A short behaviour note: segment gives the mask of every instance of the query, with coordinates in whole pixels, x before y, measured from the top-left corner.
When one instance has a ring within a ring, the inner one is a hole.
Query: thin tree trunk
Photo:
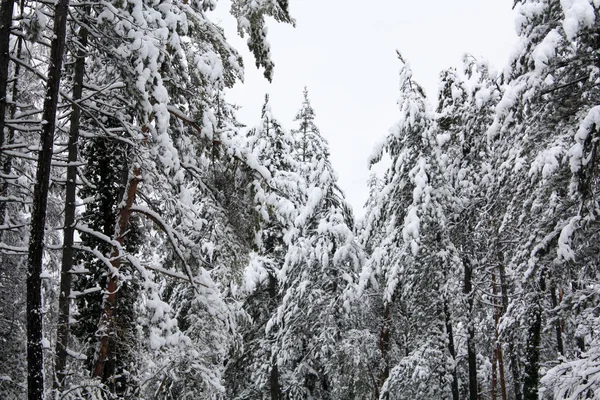
[[[539,370],[540,346],[541,341],[542,319],[542,304],[543,294],[546,289],[544,274],[545,270],[540,271],[539,288],[533,289],[536,290],[532,313],[532,322],[528,330],[528,336],[526,350],[526,358],[523,384],[524,400],[538,400]]]
[[[565,356],[564,350],[564,346],[562,336],[561,318],[557,318],[555,322],[555,329],[557,344],[557,349],[560,355]],[[556,293],[556,285],[552,277],[552,281],[550,289],[551,299],[553,310],[558,306],[558,301]]]
[[[495,341],[494,358],[497,359],[499,376],[501,395],[502,400],[507,400],[507,396],[506,381],[505,376],[503,355],[502,346],[499,339],[498,328],[499,324],[501,307],[496,305],[497,297],[496,274],[492,272],[492,284],[494,308],[495,336]]]
[[[513,341],[508,341],[508,349],[510,360],[510,367],[513,383],[513,387],[515,395],[515,400],[523,400],[523,395],[521,389],[521,381],[518,361],[516,356]],[[505,268],[502,259],[501,254],[499,257],[499,272],[502,301],[502,312],[503,316],[507,312],[508,306],[508,285]]]
[[[276,357],[271,356],[270,384],[270,394],[271,400],[281,400],[281,389],[279,379],[279,374],[277,362]],[[277,289],[277,282],[274,276],[271,273],[269,276],[269,296],[272,303],[276,303]]]
[[[459,400],[459,394],[458,379],[456,367],[456,355],[451,317],[447,300],[445,298],[443,308],[444,306],[445,323],[446,329],[448,336],[448,349],[454,363],[454,366],[452,370],[452,378],[451,387],[453,400]]]
[[[497,400],[497,390],[498,386],[497,369],[498,364],[496,347],[495,345],[492,351],[492,375],[491,392],[491,396],[492,400]]]
[[[8,158],[4,159],[1,148],[6,144],[5,131],[5,124],[7,104],[7,93],[10,51],[10,33],[12,22],[12,18],[14,7],[14,0],[2,0],[0,3],[0,162],[4,171],[6,168],[6,164],[10,162]],[[6,212],[6,202],[0,201],[0,225],[4,225]],[[6,179],[2,178],[0,181],[0,197],[6,197],[8,186]]]
[[[14,0],[1,0],[0,5],[0,146],[4,145],[4,131],[7,102],[7,93],[10,52],[10,34],[12,23],[12,18],[14,7]]]
[[[98,331],[99,343],[94,367],[93,376],[99,378],[103,381],[105,380],[104,368],[108,357],[111,343],[111,338],[114,334],[113,330],[114,326],[114,315],[117,304],[118,277],[116,273],[120,268],[121,264],[121,257],[120,250],[114,247],[111,257],[111,264],[114,269],[114,273],[109,273],[107,279],[106,295],[104,305],[104,309],[101,317]],[[123,205],[119,212],[117,224],[117,229],[115,233],[116,240],[122,248],[130,222],[131,208],[135,200],[138,185],[141,180],[141,171],[139,167],[134,168],[125,193],[125,200]]]
[[[66,196],[65,203],[64,235],[61,271],[60,292],[59,296],[57,336],[55,356],[55,371],[56,377],[53,384],[55,390],[62,388],[66,372],[67,354],[70,332],[69,318],[70,314],[70,299],[72,278],[71,271],[73,264],[73,251],[76,205],[76,190],[77,168],[74,164],[78,158],[78,146],[81,109],[78,102],[82,97],[87,39],[87,30],[83,24],[79,32],[78,46],[74,70],[73,102],[73,108],[70,120],[70,126],[68,148],[68,161],[70,165],[67,169]],[[85,7],[84,13],[89,12],[89,7]]]
[[[473,299],[472,276],[472,266],[470,261],[466,256],[463,262],[464,266],[464,282],[463,293],[467,296],[468,302],[468,324],[467,331],[468,329],[467,348],[468,363],[469,385],[469,400],[477,400],[478,389],[477,378],[477,370],[475,346],[475,328],[472,314],[474,301]]]
[[[58,98],[66,35],[66,28],[69,0],[58,0],[55,7],[54,24],[54,36],[52,42],[49,63],[47,90],[44,102],[42,118],[42,128],[35,183],[33,199],[28,260],[27,291],[27,350],[28,372],[28,396],[29,400],[42,399],[44,390],[42,334],[42,308],[41,279],[47,203],[55,127]]]
[[[380,382],[380,385],[383,385],[389,376],[390,369],[389,364],[388,355],[390,338],[391,322],[391,304],[387,303],[385,306],[383,326],[381,330],[380,337],[380,349],[382,358],[384,365]]]

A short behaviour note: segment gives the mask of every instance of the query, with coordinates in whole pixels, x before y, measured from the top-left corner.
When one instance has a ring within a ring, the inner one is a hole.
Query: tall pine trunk
[[[44,391],[42,333],[42,308],[41,279],[47,203],[56,118],[57,107],[66,36],[66,28],[69,0],[58,0],[55,7],[54,24],[54,34],[51,46],[48,74],[47,89],[43,107],[41,136],[33,198],[33,208],[31,217],[30,240],[29,244],[27,286],[27,351],[28,373],[28,396],[30,400],[42,399]]]
[[[7,168],[3,168],[9,161],[3,157],[1,148],[6,144],[5,131],[5,125],[7,105],[7,95],[10,49],[10,33],[12,22],[12,18],[14,7],[14,0],[2,0],[0,3],[0,161],[3,171]],[[3,177],[0,181],[0,197],[6,197],[8,187],[7,180]],[[6,210],[6,201],[0,201],[0,225],[4,225]]]
[[[271,359],[270,380],[270,396],[271,400],[281,400],[281,388],[279,380],[279,374],[277,362],[277,359],[271,355]],[[277,282],[275,277],[271,274],[269,277],[269,294],[271,302],[276,302],[277,292]]]
[[[523,384],[524,400],[538,400],[538,389],[540,377],[539,374],[540,345],[541,341],[542,319],[542,304],[543,294],[546,288],[544,276],[545,272],[543,269],[540,273],[539,284],[539,288],[534,289],[536,291],[530,319],[531,323],[528,330],[528,335],[526,349],[526,355]]]
[[[555,331],[557,343],[557,350],[560,355],[565,356],[564,347],[562,336],[562,332],[561,319],[557,318],[555,322]],[[554,279],[552,276],[552,282],[550,287],[550,291],[552,306],[553,310],[557,308],[559,303],[556,292],[556,284]]]
[[[105,381],[105,366],[111,347],[111,339],[114,335],[114,319],[117,303],[118,278],[117,273],[121,266],[121,252],[119,248],[114,248],[110,258],[112,266],[115,272],[109,272],[107,279],[106,291],[103,310],[97,334],[99,338],[98,349],[95,360],[93,376]],[[124,201],[120,209],[116,226],[115,239],[122,248],[125,242],[125,236],[128,231],[131,213],[131,208],[135,200],[138,185],[141,180],[141,171],[139,167],[135,167],[132,172],[126,189]]]
[[[475,343],[475,330],[473,318],[473,303],[474,303],[472,283],[472,265],[470,260],[466,257],[463,262],[464,266],[464,282],[463,293],[467,296],[468,304],[468,323],[467,332],[468,330],[467,345],[468,371],[469,379],[469,400],[477,400],[478,396],[477,371]]]
[[[460,396],[459,394],[458,379],[456,364],[456,359],[457,361],[454,339],[452,322],[448,302],[445,298],[443,304],[445,320],[445,324],[446,330],[448,337],[448,349],[453,361],[454,365],[452,371],[452,379],[451,386],[452,396],[453,400],[459,400]]]
[[[502,310],[501,306],[497,305],[497,295],[496,274],[492,271],[492,286],[494,310],[493,311],[494,318],[495,346],[493,351],[495,360],[494,367],[498,366],[499,379],[501,395],[501,400],[507,400],[507,393],[502,346],[499,339],[498,327],[500,322],[500,314]],[[496,386],[494,383],[493,388],[494,397],[496,392]],[[496,378],[496,374],[494,374],[494,379]]]
[[[57,336],[55,356],[55,372],[56,376],[53,386],[55,390],[60,389],[63,385],[66,372],[67,358],[67,351],[70,333],[69,317],[70,313],[70,299],[72,279],[74,232],[75,228],[77,167],[79,132],[81,109],[78,101],[82,98],[83,84],[85,69],[85,60],[88,32],[83,24],[79,32],[78,46],[74,70],[74,77],[72,113],[70,117],[70,126],[68,148],[68,161],[65,206],[63,251],[62,256],[60,290],[59,298]],[[85,7],[84,13],[89,12],[89,7]]]
[[[519,365],[515,351],[513,341],[508,341],[508,350],[510,361],[510,369],[512,377],[515,396],[515,400],[523,400],[523,396],[521,388],[521,382]],[[506,275],[506,270],[502,260],[502,255],[499,253],[499,272],[501,292],[502,308],[502,316],[508,311],[508,283]]]

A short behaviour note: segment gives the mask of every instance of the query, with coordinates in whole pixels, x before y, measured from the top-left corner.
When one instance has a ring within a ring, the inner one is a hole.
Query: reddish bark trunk
[[[93,376],[104,379],[104,367],[109,354],[111,340],[114,321],[114,312],[117,305],[117,299],[118,279],[117,272],[121,265],[121,254],[120,249],[115,247],[111,255],[111,263],[115,273],[108,273],[106,293],[104,308],[100,321],[99,330],[99,344],[94,369]],[[123,247],[125,236],[129,226],[131,212],[131,208],[135,200],[138,185],[141,180],[140,175],[141,171],[138,167],[133,169],[133,175],[130,180],[125,195],[125,201],[119,213],[115,235],[116,240],[121,248]]]

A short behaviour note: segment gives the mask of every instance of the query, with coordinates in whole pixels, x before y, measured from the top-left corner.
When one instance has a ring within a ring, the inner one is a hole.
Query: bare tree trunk
[[[515,400],[523,400],[523,396],[521,388],[521,382],[519,366],[512,341],[508,341],[508,349],[510,360],[510,368],[513,381],[513,387],[515,395]],[[502,314],[506,313],[508,306],[508,285],[505,268],[502,260],[502,256],[499,254],[499,273],[501,290],[502,300]]]
[[[2,170],[6,170],[5,165],[11,161],[4,159],[1,148],[6,144],[5,131],[5,124],[7,104],[7,93],[10,51],[10,33],[12,22],[12,18],[14,7],[14,0],[2,0],[0,3],[0,162],[2,166]],[[0,200],[0,225],[4,225],[6,210],[6,202]],[[0,197],[6,197],[8,184],[5,178],[0,179]]]
[[[281,400],[281,389],[279,381],[279,374],[277,362],[276,357],[271,356],[270,384],[270,394],[271,400]],[[271,302],[276,302],[277,290],[277,281],[273,275],[269,275],[269,294]]]
[[[468,332],[467,345],[468,367],[469,381],[469,400],[477,400],[478,389],[477,378],[477,370],[475,344],[475,328],[472,314],[474,301],[473,297],[472,278],[472,267],[471,262],[467,256],[463,261],[464,267],[464,282],[463,293],[467,296],[468,302],[468,318],[469,322],[467,328]]]
[[[8,70],[10,55],[10,34],[12,23],[12,18],[14,7],[14,0],[2,0],[0,3],[0,146],[4,145],[4,131],[7,102]]]
[[[498,386],[497,369],[498,364],[496,347],[494,346],[492,350],[492,373],[491,394],[491,399],[493,400],[497,400],[497,390]]]
[[[104,309],[100,321],[98,332],[99,340],[99,344],[94,367],[93,376],[99,378],[104,381],[104,369],[106,361],[108,357],[111,343],[111,338],[114,334],[114,314],[117,304],[118,276],[114,273],[109,273],[107,279],[106,298],[105,296]],[[131,212],[131,208],[135,200],[138,185],[141,180],[141,171],[139,167],[133,169],[125,194],[124,204],[120,210],[117,223],[117,229],[115,233],[116,240],[122,248],[128,230]],[[114,248],[111,257],[111,264],[115,271],[118,271],[121,265],[121,256],[119,248]]]
[[[59,301],[59,309],[55,358],[55,372],[56,376],[53,385],[54,390],[62,388],[66,372],[67,354],[70,332],[69,318],[70,314],[70,299],[72,278],[71,271],[73,264],[73,250],[76,204],[76,192],[77,166],[73,164],[78,161],[78,146],[81,109],[78,102],[82,97],[88,31],[83,24],[79,32],[78,46],[74,70],[73,107],[70,119],[70,126],[68,148],[68,160],[70,164],[67,171],[64,228],[64,233]],[[85,7],[84,13],[89,12],[89,7]]]
[[[544,273],[545,275],[545,270],[540,271],[539,288],[535,288],[536,292],[533,306],[532,307],[531,324],[528,330],[528,336],[526,350],[526,359],[524,372],[523,389],[525,400],[538,400],[539,373],[540,345],[541,341],[542,321],[542,306],[543,294],[546,289]]]
[[[456,355],[451,317],[449,309],[447,300],[444,298],[444,309],[445,323],[446,329],[448,336],[448,349],[451,356],[454,362],[454,366],[452,372],[452,378],[451,387],[453,400],[459,400],[459,394],[458,379],[456,367]]]
[[[557,344],[557,349],[560,355],[565,356],[564,350],[564,346],[562,336],[562,332],[561,319],[557,318],[555,322],[555,329]],[[558,305],[558,301],[556,293],[556,285],[553,277],[550,289],[551,298],[552,306],[555,310]]]
[[[492,272],[492,284],[494,308],[495,336],[495,340],[494,357],[498,364],[499,377],[500,383],[501,396],[502,400],[507,400],[507,396],[506,381],[505,376],[503,355],[502,346],[499,340],[498,329],[501,307],[496,304],[497,300],[497,295],[496,276],[494,272]]]
[[[381,330],[380,337],[380,349],[382,358],[384,365],[380,382],[380,385],[383,385],[389,376],[390,369],[389,365],[388,354],[390,341],[391,319],[391,303],[384,304],[385,305],[383,326]]]
[[[42,399],[44,391],[42,333],[42,308],[41,279],[47,203],[56,118],[57,107],[65,44],[67,19],[69,0],[58,0],[55,7],[54,24],[54,36],[52,42],[50,55],[46,96],[44,100],[40,145],[33,198],[33,207],[31,221],[28,261],[27,290],[27,350],[28,372],[28,396],[29,400]]]

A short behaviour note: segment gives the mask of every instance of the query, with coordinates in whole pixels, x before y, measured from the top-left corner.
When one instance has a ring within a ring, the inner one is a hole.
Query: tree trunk
[[[2,165],[2,171],[6,170],[6,165],[11,162],[7,159],[4,159],[1,148],[6,144],[5,131],[5,124],[7,104],[7,93],[10,51],[10,31],[12,23],[12,18],[14,6],[14,0],[2,0],[0,3],[0,165]],[[3,178],[0,182],[0,197],[6,197],[8,186],[7,180]],[[6,202],[0,201],[0,225],[4,225],[6,210]]]
[[[502,400],[507,400],[507,393],[504,366],[502,346],[499,339],[498,329],[500,317],[500,313],[503,308],[496,304],[497,300],[497,295],[496,276],[494,272],[492,272],[492,285],[494,308],[493,314],[494,312],[495,334],[495,340],[494,357],[497,362],[498,367],[501,396]]]
[[[464,269],[464,282],[463,293],[467,296],[468,302],[468,328],[467,349],[468,363],[469,385],[469,400],[477,400],[478,391],[477,376],[477,370],[475,346],[475,328],[472,314],[474,301],[473,297],[472,280],[472,265],[467,256],[463,261]]]
[[[513,341],[508,341],[508,349],[510,360],[510,367],[513,383],[513,387],[515,395],[515,400],[523,400],[523,395],[521,389],[521,381],[518,361],[516,356]],[[503,316],[507,312],[508,306],[508,285],[505,268],[502,259],[502,255],[499,255],[499,273],[501,290],[502,300],[502,312]]]
[[[451,387],[453,400],[459,400],[459,394],[458,379],[456,365],[456,354],[454,342],[452,322],[447,300],[444,298],[444,309],[445,323],[446,329],[448,336],[448,349],[454,363],[454,366],[452,372],[452,378]]]
[[[120,269],[122,256],[120,249],[115,247],[111,255],[111,264],[114,269],[114,273],[109,273],[107,279],[107,285],[103,312],[101,317],[98,331],[99,343],[94,367],[93,376],[105,381],[104,369],[111,345],[111,338],[114,334],[113,330],[114,320],[114,315],[117,304],[118,277],[115,273]],[[131,212],[131,208],[135,200],[138,185],[141,180],[141,171],[139,167],[135,167],[132,172],[125,195],[124,203],[120,209],[117,224],[117,229],[115,233],[116,240],[122,248],[129,225]]]
[[[271,400],[281,400],[281,389],[279,381],[279,374],[278,370],[277,359],[271,355],[270,385],[270,392]],[[271,302],[276,302],[277,290],[277,282],[274,276],[271,273],[269,276],[269,294]]]
[[[523,384],[524,400],[538,400],[539,369],[539,351],[541,336],[541,306],[538,299],[538,304],[534,305],[533,316],[533,321],[528,331],[528,336],[526,354],[526,359]]]
[[[562,336],[561,318],[557,318],[555,322],[555,329],[557,344],[557,349],[560,355],[565,356],[564,350],[564,346]],[[551,299],[553,310],[558,306],[558,301],[556,293],[556,285],[552,277],[552,281],[550,289]]]
[[[544,272],[542,269],[539,284],[539,289],[533,289],[538,291],[535,295],[534,303],[532,309],[532,322],[528,330],[528,336],[526,350],[526,358],[523,384],[524,400],[538,400],[539,370],[540,346],[541,339],[542,319],[542,294],[545,290]]]
[[[385,306],[383,326],[381,330],[380,337],[380,349],[383,362],[384,366],[380,382],[380,385],[383,385],[389,376],[390,369],[389,365],[388,354],[390,341],[391,319],[391,304],[387,303]]]
[[[81,109],[78,103],[82,96],[85,67],[85,60],[88,30],[82,25],[79,32],[78,47],[74,69],[73,104],[72,113],[70,117],[70,126],[68,148],[68,161],[66,189],[64,227],[64,235],[61,270],[60,292],[59,296],[57,336],[55,356],[55,372],[56,376],[53,386],[55,390],[62,388],[66,372],[67,354],[70,332],[69,318],[70,314],[70,300],[72,276],[71,271],[73,264],[73,250],[76,204],[76,190],[77,166],[73,165],[78,159],[78,146]],[[85,13],[89,12],[86,6]]]
[[[49,63],[47,90],[44,101],[40,145],[33,198],[33,206],[31,221],[28,261],[27,290],[27,350],[28,372],[28,396],[30,400],[43,398],[44,391],[42,333],[42,310],[41,277],[47,203],[51,165],[58,98],[66,35],[66,26],[69,0],[58,0],[55,7],[54,24],[54,36],[52,42]]]
[[[491,394],[491,399],[493,400],[497,400],[497,387],[498,387],[497,368],[498,364],[496,348],[495,346],[492,351],[492,373]]]
[[[10,34],[12,23],[12,18],[14,7],[14,0],[2,0],[0,3],[0,146],[4,145],[4,131],[7,102],[7,93],[10,52]]]

